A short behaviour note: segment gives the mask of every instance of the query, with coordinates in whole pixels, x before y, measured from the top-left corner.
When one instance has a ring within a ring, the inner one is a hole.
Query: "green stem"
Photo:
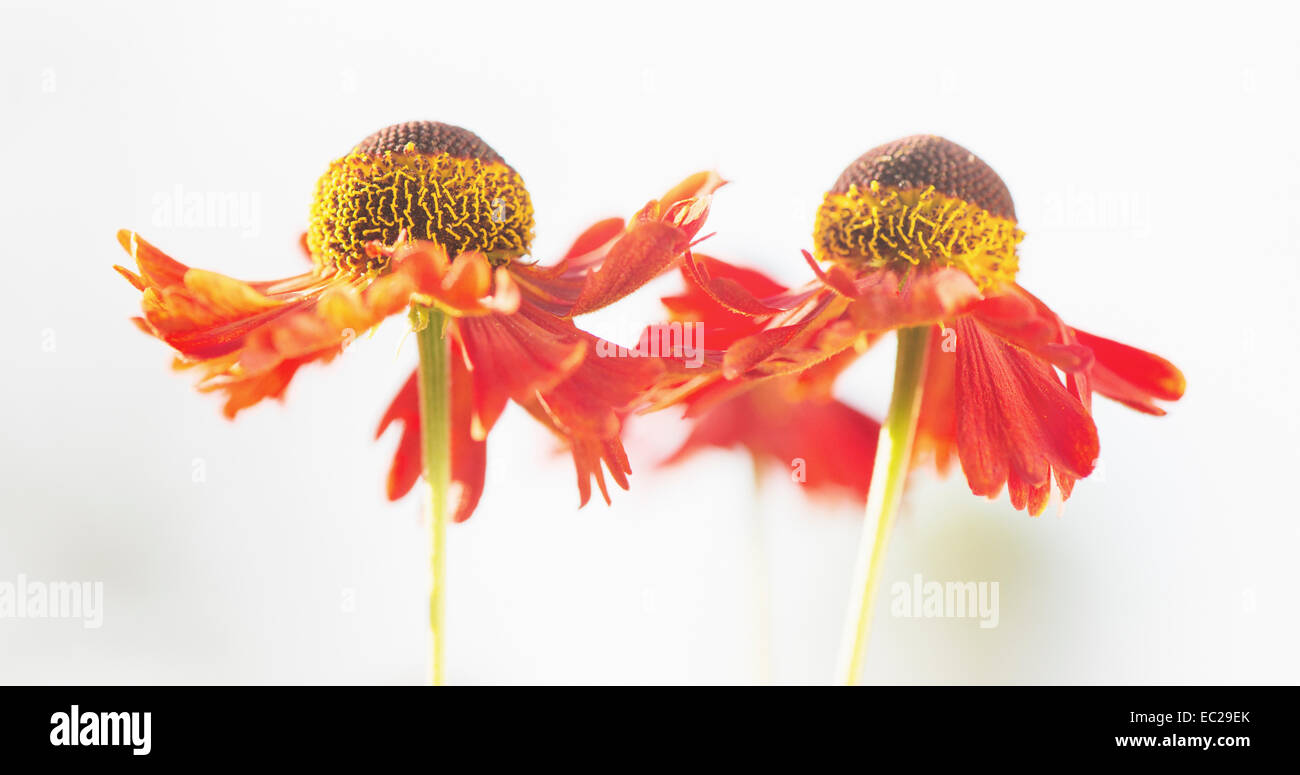
[[[445,314],[433,307],[413,305],[410,311],[410,318],[418,340],[419,358],[418,381],[424,467],[430,489],[432,516],[430,619],[432,642],[432,685],[443,685],[445,676],[445,616],[447,497],[450,483],[449,382],[449,347],[443,335]]]
[[[846,618],[844,636],[837,673],[838,683],[855,686],[860,681],[869,637],[875,599],[891,529],[901,497],[909,467],[925,373],[930,326],[899,329],[893,392],[888,413],[880,433],[860,543],[851,599]]]
[[[757,623],[757,657],[759,681],[760,685],[769,685],[772,679],[772,614],[770,558],[767,517],[763,487],[763,474],[760,461],[753,457],[753,467],[755,506],[751,528],[751,547],[750,560],[753,574],[752,581],[756,596],[755,603]]]

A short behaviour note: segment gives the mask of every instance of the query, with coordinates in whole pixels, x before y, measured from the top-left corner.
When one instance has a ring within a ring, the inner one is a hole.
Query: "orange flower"
[[[1039,515],[1047,503],[1053,477],[1063,498],[1068,498],[1076,480],[1088,476],[1097,461],[1100,446],[1090,410],[1094,391],[1145,413],[1164,414],[1155,401],[1176,401],[1186,386],[1181,372],[1163,358],[1071,327],[1017,283],[1019,230],[1010,193],[993,170],[964,148],[936,136],[912,136],[869,150],[842,173],[818,210],[814,239],[817,261],[804,254],[818,279],[799,289],[754,289],[703,260],[688,260],[683,269],[713,301],[754,322],[757,330],[729,341],[715,368],[696,375],[672,369],[654,392],[658,406],[730,389],[721,386],[799,373],[869,345],[872,338],[890,330],[922,326],[932,328],[913,458],[930,457],[943,470],[955,451],[973,493],[996,498],[1005,484],[1014,507]],[[837,443],[830,433],[813,447]]]
[[[577,469],[582,503],[588,502],[592,477],[609,501],[601,463],[624,489],[630,469],[620,439],[620,413],[661,374],[657,361],[592,358],[597,339],[574,326],[571,317],[610,304],[681,261],[706,218],[711,194],[722,182],[712,173],[694,174],[660,200],[649,202],[630,222],[606,219],[587,230],[559,263],[545,268],[526,261],[533,225],[532,203],[519,175],[481,139],[465,129],[434,122],[411,122],[380,130],[330,166],[318,183],[304,244],[315,267],[302,275],[272,282],[244,282],[176,262],[132,232],[119,232],[119,240],[136,261],[137,271],[116,267],[143,295],[139,327],[177,350],[176,366],[199,371],[199,390],[223,392],[228,418],[268,397],[281,399],[290,381],[304,363],[331,361],[358,334],[415,305],[435,308],[447,315],[444,335],[450,339],[451,477],[459,492],[453,512],[457,522],[469,518],[483,490],[486,436],[510,399],[520,404],[570,445]],[[395,422],[404,425],[386,489],[393,500],[410,490],[423,468],[414,373],[382,418],[379,433]]]

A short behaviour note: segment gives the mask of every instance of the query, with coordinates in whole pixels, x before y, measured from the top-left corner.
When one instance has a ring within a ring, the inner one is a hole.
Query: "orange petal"
[[[956,320],[956,437],[962,466],[973,494],[996,497],[1005,482],[1011,485],[1013,506],[1042,509],[1041,488],[1049,484],[1053,470],[1059,477],[1082,478],[1092,471],[1100,451],[1094,421],[1079,400],[1068,393],[1049,364],[994,335],[975,317],[965,316]]]
[[[420,280],[428,277],[416,263],[407,272],[382,275],[360,292],[339,275],[304,275],[268,282],[244,282],[214,272],[186,267],[132,233],[122,232],[118,238],[136,259],[140,274],[118,269],[142,293],[143,329],[175,348],[181,367],[196,367],[202,375],[199,386],[204,392],[220,391],[226,395],[225,414],[229,417],[265,398],[280,398],[300,366],[313,361],[330,361],[350,340],[388,316],[405,309]]]
[[[682,256],[689,244],[689,238],[680,228],[658,221],[647,221],[636,224],[613,245],[600,269],[590,274],[569,315],[574,316],[587,313],[606,306],[638,289],[673,266]]]

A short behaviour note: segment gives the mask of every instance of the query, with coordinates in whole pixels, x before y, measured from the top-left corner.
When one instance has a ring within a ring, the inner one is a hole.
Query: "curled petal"
[[[696,289],[703,298],[697,301],[714,310],[733,313],[757,319],[766,319],[797,306],[806,300],[811,294],[792,295],[788,289],[778,285],[759,273],[741,269],[716,259],[698,258],[688,255],[683,265],[682,272],[690,288]]]
[[[120,266],[115,266],[116,270],[128,279],[139,290],[143,291],[148,287],[158,288],[180,285],[189,267],[175,260],[163,253],[134,232],[124,229],[117,232],[117,239],[125,251],[133,257],[140,272],[139,276]]]
[[[1098,392],[1136,410],[1153,415],[1162,415],[1166,412],[1154,400],[1175,401],[1183,395],[1186,383],[1183,374],[1173,364],[1157,355],[1076,329],[1071,329],[1079,342],[1092,351],[1095,360],[1088,372],[1092,387]]]
[[[594,311],[626,296],[669,269],[686,254],[692,241],[706,220],[712,193],[725,182],[713,172],[702,172],[691,176],[673,188],[661,199],[647,204],[628,226],[623,236],[613,243],[599,268],[587,277],[579,294],[568,314],[574,316]]]
[[[611,304],[638,289],[670,268],[685,252],[689,245],[689,237],[678,227],[658,221],[638,222],[624,236],[613,245],[601,268],[590,275],[569,314],[573,316],[587,313]]]
[[[1045,500],[1040,489],[1049,484],[1053,470],[1059,479],[1073,480],[1090,474],[1098,457],[1099,448],[1095,423],[1080,401],[1067,391],[1048,364],[990,332],[978,319],[968,316],[957,319],[956,407],[956,434],[959,458],[973,494],[995,497],[1007,482],[1016,508],[1031,507],[1031,513],[1040,513]],[[1069,487],[1061,487],[1064,497]]]
[[[688,231],[688,235],[692,239],[702,225],[710,196],[727,182],[714,171],[703,171],[692,174],[668,191],[658,200],[649,204],[642,211],[639,217],[648,220],[667,220],[681,226]]]
[[[696,234],[706,219],[712,192],[724,183],[712,172],[692,175],[659,200],[652,200],[625,225],[620,219],[607,219],[592,226],[579,237],[560,262],[552,266],[516,264],[511,271],[530,302],[555,315],[570,317],[599,309],[629,294],[672,267],[686,255]]]
[[[738,311],[732,306],[719,303],[716,293],[706,290],[705,283],[722,281],[733,285],[753,299],[784,293],[787,289],[759,272],[742,268],[708,256],[693,254],[684,264],[681,270],[686,290],[681,294],[660,298],[674,321],[704,323],[706,341],[712,349],[725,348],[737,339],[755,333],[761,329],[762,323],[753,317]]]
[[[857,283],[851,273],[839,264],[833,264],[828,271],[823,269],[808,250],[802,250],[802,254],[806,262],[821,282],[842,295],[852,298],[858,295]]]

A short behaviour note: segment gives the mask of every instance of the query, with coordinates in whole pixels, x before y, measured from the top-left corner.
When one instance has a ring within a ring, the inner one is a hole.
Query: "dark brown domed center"
[[[476,159],[491,163],[504,163],[503,158],[475,133],[460,127],[440,122],[426,121],[412,121],[386,127],[368,136],[358,144],[357,151],[372,155],[379,155],[386,151],[399,152],[409,151],[429,156],[444,154],[460,159]],[[408,149],[408,144],[414,144],[414,148]]]
[[[852,185],[866,191],[873,180],[886,188],[903,190],[934,188],[936,192],[977,205],[997,217],[1015,220],[1014,205],[1009,191],[999,176],[984,162],[968,150],[946,139],[932,135],[913,135],[879,146],[866,152],[842,172],[830,193],[847,193]]]

